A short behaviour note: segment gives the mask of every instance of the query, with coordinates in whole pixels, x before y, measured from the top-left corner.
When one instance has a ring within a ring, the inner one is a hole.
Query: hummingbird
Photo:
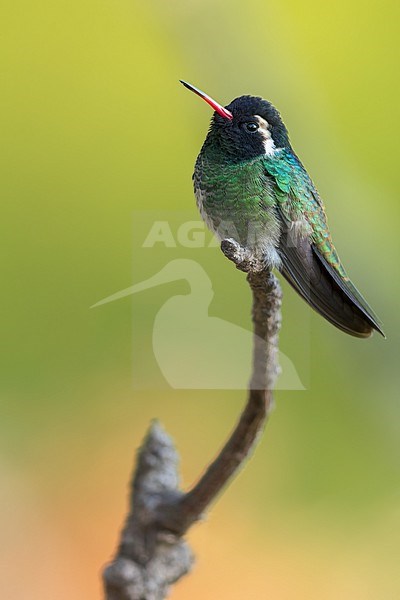
[[[195,164],[193,179],[197,206],[206,224],[220,240],[231,238],[244,247],[249,254],[270,269],[276,268],[303,299],[322,316],[342,331],[360,338],[369,337],[375,329],[385,337],[379,319],[349,278],[336,251],[328,226],[323,202],[313,182],[291,145],[287,129],[277,109],[268,101],[260,97],[248,95],[238,97],[225,107],[191,84],[180,80],[183,85],[206,101],[214,111],[209,130]]]

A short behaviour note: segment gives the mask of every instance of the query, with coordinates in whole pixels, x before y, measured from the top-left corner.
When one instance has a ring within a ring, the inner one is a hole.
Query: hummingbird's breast
[[[229,238],[233,239],[272,266],[279,266],[280,259],[276,251],[280,235],[280,225],[275,210],[276,202],[272,184],[264,168],[261,160],[253,159],[232,164],[213,160],[201,153],[197,159],[193,177],[195,194],[198,207],[203,218],[207,225],[220,240]]]

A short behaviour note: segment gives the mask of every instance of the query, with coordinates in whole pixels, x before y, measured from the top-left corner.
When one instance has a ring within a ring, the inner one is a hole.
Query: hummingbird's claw
[[[242,246],[232,238],[222,240],[221,245],[221,250],[228,259],[235,263],[237,269],[241,270],[244,272],[259,272],[265,270],[265,262],[256,257],[250,250]]]

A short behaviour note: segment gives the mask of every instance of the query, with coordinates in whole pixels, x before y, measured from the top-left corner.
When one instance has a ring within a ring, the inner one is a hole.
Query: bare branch
[[[193,558],[188,546],[181,538],[159,527],[154,520],[161,502],[169,501],[175,503],[181,494],[178,489],[179,483],[178,465],[179,459],[172,440],[157,422],[153,422],[139,452],[131,488],[129,513],[121,535],[120,544],[114,560],[105,569],[103,574],[106,600],[161,600],[166,597],[170,585],[189,571]]]
[[[278,358],[278,336],[281,320],[280,308],[282,295],[278,280],[262,263],[256,260],[233,240],[223,240],[221,248],[226,257],[235,263],[237,268],[247,273],[247,279],[253,294],[253,321],[254,329],[253,370],[249,385],[248,400],[239,420],[227,442],[196,484],[186,493],[179,492],[178,457],[171,440],[158,424],[153,424],[140,451],[133,482],[130,511],[121,537],[121,541],[115,560],[104,570],[104,581],[107,600],[162,600],[166,595],[171,584],[188,572],[192,563],[192,556],[182,537],[193,523],[201,518],[204,512],[246,460],[260,435],[273,403],[272,391],[279,371]]]

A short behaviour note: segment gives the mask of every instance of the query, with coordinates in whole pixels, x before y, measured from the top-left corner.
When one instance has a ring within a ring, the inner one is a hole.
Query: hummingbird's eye
[[[255,133],[259,128],[259,125],[255,122],[247,122],[243,124],[245,125],[244,126],[247,131],[251,133]]]

